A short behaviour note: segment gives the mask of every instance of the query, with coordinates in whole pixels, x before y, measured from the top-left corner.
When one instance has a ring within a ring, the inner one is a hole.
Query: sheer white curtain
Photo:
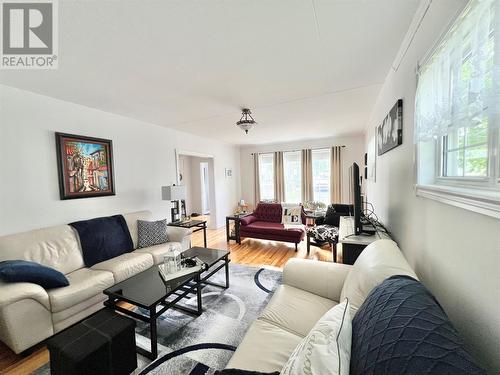
[[[415,120],[417,126],[415,136],[416,141],[426,141],[446,135],[459,128],[476,126],[489,117],[489,127],[498,126],[498,121],[490,121],[500,115],[500,0],[472,0],[466,10],[456,22],[427,62],[419,70],[418,85],[416,97]]]

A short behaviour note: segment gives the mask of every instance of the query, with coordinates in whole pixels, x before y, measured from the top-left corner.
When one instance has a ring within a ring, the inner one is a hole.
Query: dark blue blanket
[[[407,276],[394,276],[387,279],[373,290],[355,315],[353,322],[351,360],[351,375],[378,374],[399,375],[403,374],[434,375],[485,374],[485,371],[476,365],[473,359],[464,348],[463,341],[443,310],[431,293],[418,281]]]
[[[95,264],[115,257],[125,253],[133,251],[133,242],[125,220],[122,215],[113,215],[115,216],[97,218],[68,224],[73,227],[78,232],[82,249],[84,262],[88,268]]]

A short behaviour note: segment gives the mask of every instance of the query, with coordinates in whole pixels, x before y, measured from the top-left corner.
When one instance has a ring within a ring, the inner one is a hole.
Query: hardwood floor
[[[308,256],[307,252],[305,239],[300,245],[297,252],[295,252],[294,245],[280,242],[270,241],[263,241],[251,239],[245,239],[240,246],[233,241],[228,244],[226,240],[225,228],[214,229],[216,230],[207,229],[207,246],[212,248],[227,249],[231,252],[231,261],[235,263],[251,265],[264,265],[278,268],[282,268],[287,261],[291,258],[306,258],[324,261],[331,261],[332,256],[331,251],[328,246],[321,248],[311,246],[311,251]],[[0,374],[13,375],[22,375],[31,373],[49,361],[49,354],[47,349],[43,346],[32,350],[31,354],[17,355],[10,350],[7,346],[0,342]],[[203,246],[203,232],[201,231],[193,234],[192,241],[192,246]]]

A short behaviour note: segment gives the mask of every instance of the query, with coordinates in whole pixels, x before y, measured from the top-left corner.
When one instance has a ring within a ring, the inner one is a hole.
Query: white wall
[[[253,158],[252,153],[258,153],[278,151],[285,151],[314,148],[325,148],[335,146],[345,145],[342,151],[343,167],[343,181],[342,198],[343,202],[348,202],[349,198],[349,168],[353,162],[357,162],[360,167],[364,172],[364,139],[362,135],[353,135],[351,136],[326,138],[313,140],[307,139],[300,141],[285,143],[278,143],[272,144],[241,147],[240,151],[241,169],[241,189],[242,197],[248,203],[254,205],[254,185]]]
[[[374,133],[374,127],[380,123],[399,97],[404,99],[403,145],[377,158],[376,184],[370,181],[367,186],[368,200],[372,202],[379,217],[390,229],[405,255],[423,282],[437,298],[458,329],[465,338],[468,346],[475,356],[493,373],[500,373],[500,220],[478,214],[431,200],[417,197],[414,192],[414,172],[413,119],[416,82],[415,71],[417,61],[421,60],[448,23],[465,4],[465,0],[441,0],[433,2],[411,46],[397,71],[391,71],[382,89],[367,129],[366,143]]]
[[[105,215],[149,209],[158,217],[170,217],[170,203],[161,200],[161,186],[176,182],[175,150],[186,150],[214,155],[214,171],[217,202],[217,226],[225,225],[225,216],[233,211],[240,196],[239,173],[239,147],[162,127],[40,95],[0,85],[0,235]],[[61,201],[59,197],[54,131],[113,139],[116,196],[91,198]],[[224,178],[224,168],[232,167],[236,176],[230,180]]]

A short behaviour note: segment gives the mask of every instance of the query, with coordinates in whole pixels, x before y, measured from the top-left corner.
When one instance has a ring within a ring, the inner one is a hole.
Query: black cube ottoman
[[[51,375],[122,375],[129,374],[137,368],[137,362],[135,332],[136,321],[132,319],[116,313],[110,309],[104,309],[79,323],[59,333],[47,341],[47,345],[50,352],[50,359]]]

